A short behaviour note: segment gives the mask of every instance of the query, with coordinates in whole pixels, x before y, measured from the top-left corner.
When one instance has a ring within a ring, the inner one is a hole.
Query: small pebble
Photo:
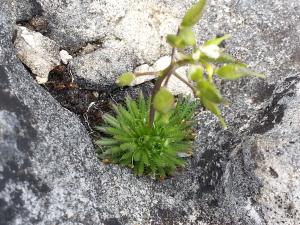
[[[99,93],[97,91],[93,91],[92,94],[96,97],[94,98],[98,98],[99,97]]]
[[[74,58],[65,50],[61,50],[60,53],[60,58],[63,64],[68,65],[66,64],[70,63],[68,62]]]

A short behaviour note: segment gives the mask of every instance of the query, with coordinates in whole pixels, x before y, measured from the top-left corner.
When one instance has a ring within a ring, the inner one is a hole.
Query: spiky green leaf
[[[95,142],[97,145],[105,146],[107,145],[109,146],[112,145],[120,143],[116,140],[109,138],[104,138]]]
[[[106,115],[104,120],[106,125],[97,128],[109,136],[109,138],[103,138],[98,142],[100,156],[113,163],[118,163],[131,168],[139,175],[143,173],[151,173],[157,177],[169,175],[179,166],[184,164],[177,156],[176,152],[184,151],[191,148],[187,141],[187,134],[191,132],[190,129],[193,123],[189,123],[195,109],[187,100],[179,99],[175,108],[168,113],[169,119],[168,123],[163,122],[163,114],[157,113],[154,123],[154,127],[150,128],[147,123],[148,119],[149,108],[150,102],[141,95],[137,101],[127,98],[126,103],[126,107],[122,106],[115,106],[116,116]]]

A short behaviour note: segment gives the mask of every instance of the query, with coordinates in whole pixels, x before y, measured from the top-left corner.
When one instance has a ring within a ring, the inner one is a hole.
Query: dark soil
[[[149,96],[152,87],[152,83],[147,83],[136,87],[120,88],[116,88],[112,90],[105,90],[101,91],[93,90],[89,90],[79,86],[73,78],[72,74],[67,66],[60,65],[50,72],[48,81],[43,87],[64,107],[78,115],[84,125],[85,125],[89,132],[93,133],[95,126],[99,125],[102,121],[102,117],[105,113],[112,112],[112,104],[117,103],[123,103],[125,95],[129,95],[135,99],[141,91],[145,96]]]

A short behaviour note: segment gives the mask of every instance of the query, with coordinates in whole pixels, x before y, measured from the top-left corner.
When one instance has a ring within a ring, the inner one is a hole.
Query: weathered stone
[[[259,134],[256,141],[257,163],[256,174],[262,181],[264,185],[261,190],[261,194],[258,198],[258,202],[262,205],[262,210],[268,225],[282,223],[290,225],[298,224],[300,221],[300,157],[299,153],[300,147],[300,131],[299,127],[300,121],[300,73],[294,75],[295,76],[285,80],[282,86],[274,91],[271,99],[270,104],[264,114],[263,121],[266,121],[265,128],[268,123],[275,121],[280,122],[280,124],[273,124],[273,128],[265,133]],[[261,129],[254,129],[260,133]],[[273,121],[269,121],[272,117]]]
[[[16,10],[16,19],[18,22],[22,21],[26,21],[30,19],[35,16],[40,15],[42,14],[42,10],[41,6],[37,1],[33,0],[24,0],[20,1],[17,1],[15,6]]]
[[[125,72],[132,71],[135,66],[136,68],[136,57],[132,54],[132,50],[127,47],[123,41],[112,41],[110,42],[106,42],[103,49],[99,49],[93,52],[83,55],[74,58],[71,62],[71,69],[75,77],[76,83],[85,88],[89,89],[93,89],[104,90],[110,87],[116,86],[115,82],[118,76]]]
[[[24,64],[30,68],[32,73],[36,75],[36,80],[37,78],[38,83],[43,83],[47,82],[49,72],[57,66],[60,65],[59,50],[59,46],[52,40],[48,38],[37,32],[29,30],[26,27],[18,26],[17,31],[17,36],[14,42],[14,45],[17,51],[17,56]]]
[[[48,24],[45,18],[40,16],[34,16],[36,17],[32,17],[29,21],[29,24],[34,30],[35,31],[42,33],[42,34],[47,33],[48,29]]]
[[[49,23],[50,33],[50,37],[57,42],[64,48],[83,45],[89,42],[100,40],[104,42],[108,40],[124,40],[125,46],[134,51],[134,55],[139,59],[139,63],[151,63],[169,50],[166,45],[164,39],[167,33],[176,31],[176,26],[179,22],[178,15],[183,16],[183,11],[177,9],[190,5],[189,0],[184,1],[166,2],[157,0],[137,1],[133,0],[119,1],[111,1],[107,0],[101,1],[94,1],[90,0],[86,1],[69,0],[68,2],[56,0],[37,0],[44,11],[43,15],[46,16]]]
[[[60,58],[63,64],[67,65],[73,58],[66,50],[62,50],[58,53],[60,54]]]
[[[245,61],[257,70],[266,74],[268,78],[265,82],[251,78],[233,82],[219,83],[223,94],[229,98],[232,104],[229,108],[221,108],[229,128],[223,131],[216,118],[206,111],[199,111],[195,119],[198,131],[193,158],[189,159],[185,169],[176,173],[173,177],[161,182],[156,182],[146,177],[137,178],[128,170],[115,165],[104,166],[96,157],[88,134],[75,115],[64,109],[43,89],[36,85],[16,58],[11,44],[15,14],[12,10],[12,1],[6,0],[0,6],[0,65],[0,148],[0,224],[169,224],[250,225],[299,224],[299,66],[298,56],[300,42],[299,37],[300,4],[298,0],[283,1],[275,0],[212,0],[204,15],[204,19],[196,29],[201,39],[211,37],[218,32],[234,34],[232,40],[227,41],[227,46],[236,57]],[[51,37],[71,45],[96,37],[95,33],[103,31],[102,37],[109,37],[108,23],[113,15],[127,15],[122,10],[118,10],[129,2],[111,2],[105,7],[105,2],[54,1],[45,0],[43,7],[51,25]],[[163,4],[170,5],[171,13],[185,12],[185,1],[169,1],[157,2],[156,8]],[[126,70],[135,68],[138,63],[133,61],[140,56],[132,54],[133,63],[130,59]],[[134,1],[135,6],[129,4],[131,13],[142,3]],[[168,7],[161,7],[160,12],[168,11]],[[100,21],[99,29],[91,29]],[[131,53],[133,46],[125,45]],[[90,21],[85,30],[86,18]],[[107,47],[111,52],[116,51],[111,47]],[[154,54],[144,54],[142,58]],[[140,18],[131,14],[131,18]],[[140,33],[148,37],[148,33]]]

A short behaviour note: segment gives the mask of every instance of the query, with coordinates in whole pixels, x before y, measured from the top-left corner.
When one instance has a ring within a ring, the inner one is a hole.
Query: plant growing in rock
[[[171,174],[178,167],[184,165],[184,160],[178,157],[178,152],[184,152],[190,155],[192,135],[191,130],[193,124],[191,120],[193,114],[196,108],[196,102],[191,103],[185,98],[179,99],[174,109],[170,111],[166,122],[165,114],[161,113],[157,113],[154,120],[152,128],[148,127],[148,117],[150,105],[150,100],[146,101],[142,94],[137,101],[133,100],[129,97],[126,98],[126,107],[113,105],[116,116],[114,117],[108,114],[104,116],[105,125],[101,127],[97,127],[97,129],[108,135],[108,138],[103,138],[95,143],[105,148],[105,150],[100,156],[112,163],[119,163],[125,166],[132,168],[136,174],[140,175],[144,173],[153,174],[160,177],[164,177]]]
[[[200,20],[204,8],[206,4],[206,0],[199,0],[196,4],[191,7],[186,13],[179,27],[177,34],[171,34],[167,36],[167,41],[172,47],[171,61],[168,67],[161,71],[154,72],[136,73],[129,72],[121,75],[116,82],[119,86],[127,86],[131,84],[136,77],[147,75],[157,75],[157,79],[152,92],[151,99],[146,103],[142,96],[137,102],[130,99],[126,100],[127,108],[120,106],[114,106],[116,117],[108,115],[103,119],[107,125],[99,129],[111,137],[96,142],[100,147],[104,149],[102,156],[109,162],[118,163],[131,167],[137,174],[150,173],[162,177],[171,174],[179,166],[184,165],[184,161],[178,156],[178,152],[190,150],[189,139],[186,135],[191,129],[191,119],[195,108],[190,106],[187,102],[178,102],[175,107],[175,99],[171,92],[166,88],[171,76],[175,76],[191,88],[196,98],[200,100],[202,106],[217,116],[222,126],[227,127],[220,111],[219,104],[227,103],[214,83],[214,79],[235,80],[247,76],[255,76],[263,79],[263,75],[248,69],[246,65],[241,63],[226,53],[221,47],[222,42],[229,38],[231,35],[226,35],[209,40],[198,46],[195,35],[192,29],[195,24]],[[188,75],[189,82],[182,78],[176,71],[179,67],[190,66]]]

